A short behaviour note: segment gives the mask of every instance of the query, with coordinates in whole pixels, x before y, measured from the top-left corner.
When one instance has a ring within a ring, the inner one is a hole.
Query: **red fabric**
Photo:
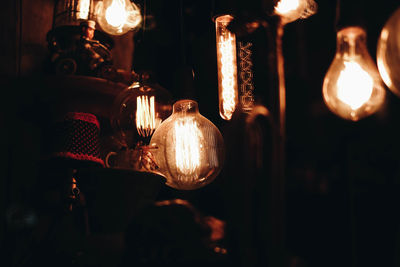
[[[55,150],[53,154],[54,157],[67,158],[79,161],[88,161],[98,163],[104,166],[104,162],[100,155],[100,125],[96,116],[88,113],[74,112],[68,112],[62,121],[57,123],[55,127]]]
[[[73,120],[80,120],[95,124],[99,129],[100,127],[99,121],[98,121],[96,116],[92,114],[88,113],[74,112],[70,112],[66,114],[65,119],[68,120],[68,119]]]

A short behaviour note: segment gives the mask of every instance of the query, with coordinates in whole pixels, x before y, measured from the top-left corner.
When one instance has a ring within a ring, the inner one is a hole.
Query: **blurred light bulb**
[[[323,94],[324,100],[328,107],[332,112],[345,119],[356,121],[362,118],[370,115],[377,111],[384,102],[385,92],[382,82],[376,67],[366,47],[366,33],[361,27],[347,27],[338,32],[337,37],[337,48],[335,57],[325,77],[323,85]]]
[[[300,18],[306,18],[316,13],[317,9],[317,5],[314,0],[281,0],[276,3],[275,9],[275,13],[281,17],[284,24],[286,24],[296,20]]]
[[[127,12],[125,11],[124,2],[119,0],[114,0],[111,5],[107,8],[105,13],[105,17],[108,23],[109,24],[113,27],[122,28],[123,25],[127,18]]]
[[[104,0],[97,5],[98,22],[99,24],[104,31],[112,35],[121,35],[138,26],[142,19],[139,8],[132,2],[128,0]]]
[[[230,120],[235,110],[238,103],[237,65],[236,52],[236,36],[226,28],[233,18],[231,15],[224,15],[216,18],[215,21],[216,29],[217,51],[218,80],[219,96],[219,109],[221,117],[226,120]]]
[[[400,75],[399,77],[400,70],[400,8],[393,13],[383,27],[378,41],[377,50],[377,63],[379,71],[383,80],[390,90],[400,98]]]
[[[222,168],[224,157],[224,142],[221,134],[215,125],[199,113],[197,102],[190,100],[179,100],[173,106],[173,114],[161,124],[156,130],[151,140],[151,146],[156,148],[153,153],[155,161],[159,168],[156,173],[163,175],[167,180],[166,184],[171,187],[184,190],[193,190],[204,186],[212,182],[219,173]]]
[[[282,0],[278,2],[275,8],[276,12],[280,14],[286,14],[290,12],[292,12],[298,9],[300,5],[301,1],[299,0]]]
[[[91,0],[80,0],[78,3],[78,5],[77,10],[78,10],[77,14],[77,18],[79,19],[83,19],[85,20],[89,18],[89,16],[90,4]]]
[[[129,149],[133,149],[139,144],[147,145],[149,142],[151,137],[156,129],[161,123],[165,119],[172,113],[172,98],[169,92],[165,89],[159,86],[136,82],[124,90],[116,97],[113,108],[113,113],[111,117],[111,124],[114,130],[114,136],[120,146]]]

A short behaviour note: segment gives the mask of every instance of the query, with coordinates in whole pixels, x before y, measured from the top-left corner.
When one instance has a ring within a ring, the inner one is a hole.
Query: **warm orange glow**
[[[337,84],[337,95],[340,100],[351,107],[354,111],[363,105],[370,99],[373,89],[373,79],[358,63],[350,61],[351,62],[344,62],[345,68],[341,72],[338,79]]]
[[[79,11],[77,15],[78,17],[78,19],[88,19],[89,16],[90,0],[81,0],[78,2],[78,6],[77,10]]]
[[[237,67],[236,60],[236,39],[235,35],[227,30],[226,27],[232,18],[231,16],[223,16],[216,19],[217,47],[218,78],[219,80],[219,91],[220,113],[222,118],[226,120],[230,120],[235,110],[238,103]]]
[[[359,27],[347,27],[340,30],[337,34],[337,48],[335,56],[325,76],[323,86],[323,94],[324,100],[328,108],[334,113],[342,118],[357,121],[374,113],[383,105],[385,98],[385,91],[382,80],[366,46],[366,34],[365,30]]]
[[[152,135],[157,127],[159,123],[156,119],[155,108],[155,97],[153,96],[150,97],[142,95],[137,97],[136,125],[137,129],[140,136],[144,137],[148,137]]]
[[[200,166],[200,132],[196,123],[192,120],[179,120],[181,121],[176,121],[174,126],[175,132],[175,155],[176,165],[178,169],[182,174],[187,175],[191,175],[195,174],[197,170]]]
[[[296,10],[300,5],[300,1],[302,0],[282,0],[278,2],[275,8],[275,11],[279,14],[283,15]]]
[[[112,4],[106,9],[105,16],[107,21],[111,26],[116,27],[122,27],[125,22],[126,22],[127,18],[127,13],[125,9],[125,4],[123,0],[113,0]]]

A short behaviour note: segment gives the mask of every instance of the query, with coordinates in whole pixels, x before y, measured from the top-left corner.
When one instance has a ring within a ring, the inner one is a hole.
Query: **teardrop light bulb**
[[[374,62],[368,52],[366,45],[366,32],[360,27],[345,27],[337,33],[337,47],[335,57],[326,74],[323,85],[323,97],[326,104],[331,111],[342,118],[355,121],[370,115],[377,111],[383,104],[385,96],[385,91],[384,86]]]
[[[158,166],[158,173],[164,176],[167,180],[166,184],[173,188],[183,190],[193,190],[204,186],[212,182],[222,169],[224,158],[224,144],[222,136],[217,127],[211,122],[199,113],[197,102],[192,100],[179,100],[173,106],[173,114],[161,124],[155,132],[151,140],[151,146],[155,148],[153,154],[155,161]]]
[[[142,20],[140,9],[132,2],[128,0],[104,0],[98,4],[97,8],[98,22],[101,28],[107,33],[111,35],[122,35],[138,26]]]

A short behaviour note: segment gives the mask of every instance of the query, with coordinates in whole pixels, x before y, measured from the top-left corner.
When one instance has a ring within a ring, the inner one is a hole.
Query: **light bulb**
[[[226,120],[230,120],[238,104],[238,94],[237,71],[236,46],[236,36],[226,28],[233,18],[233,17],[229,15],[218,16],[215,20],[216,32],[217,60],[218,72],[219,103],[219,112],[221,117]]]
[[[294,21],[300,18],[306,18],[316,13],[317,9],[317,5],[314,0],[279,0],[276,4],[275,9],[275,13],[281,17],[283,24],[286,24]]]
[[[142,20],[140,10],[134,3],[127,0],[104,0],[97,5],[98,22],[102,29],[106,32],[112,35],[121,35],[138,26]]]
[[[79,2],[78,0],[77,13],[77,18],[80,19],[86,20],[89,19],[89,14],[91,1],[89,0],[80,0]]]
[[[156,129],[172,112],[172,98],[169,92],[165,89],[159,86],[145,83],[134,82],[133,84],[122,91],[115,99],[113,107],[113,113],[111,117],[111,124],[115,132],[114,136],[120,146],[126,149],[134,149],[138,145],[147,145]]]
[[[345,119],[356,121],[372,114],[378,110],[384,102],[385,94],[385,90],[381,79],[377,69],[366,47],[366,33],[361,27],[347,27],[337,32],[337,47],[335,57],[326,74],[323,85],[323,97],[326,104],[331,111],[337,115]]]
[[[378,41],[377,50],[377,63],[379,71],[383,80],[389,89],[400,98],[400,76],[398,75],[400,72],[400,37],[399,33],[400,29],[400,8],[393,13],[383,27]]]
[[[173,188],[183,190],[193,190],[205,186],[214,180],[222,168],[224,159],[224,144],[222,136],[217,127],[211,122],[199,113],[197,102],[192,100],[179,100],[173,106],[173,114],[161,124],[156,130],[150,142],[152,147],[155,147],[153,154],[155,161],[159,168],[157,172],[165,177],[167,181],[166,184]]]

